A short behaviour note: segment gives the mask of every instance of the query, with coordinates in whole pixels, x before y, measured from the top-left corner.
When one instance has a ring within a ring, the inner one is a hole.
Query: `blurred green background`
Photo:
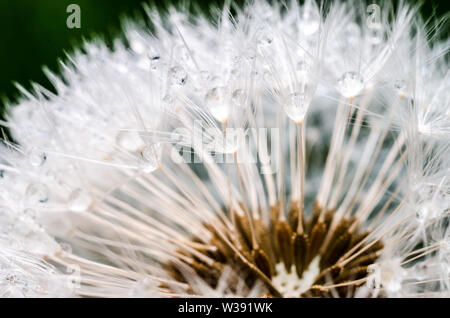
[[[9,100],[14,101],[19,93],[13,84],[13,80],[29,88],[32,81],[37,82],[49,89],[50,85],[42,71],[42,66],[46,65],[52,70],[57,71],[57,57],[64,57],[64,51],[69,52],[81,43],[83,37],[90,38],[94,34],[99,34],[109,41],[120,34],[120,21],[123,16],[132,16],[139,13],[143,14],[142,5],[143,0],[0,0],[0,111],[4,110],[4,101]],[[70,3],[77,3],[81,9],[81,29],[70,29],[66,27],[66,20],[69,14],[65,10]],[[429,17],[434,10],[439,16],[446,13],[449,0],[445,0],[440,3],[432,1],[425,1],[422,8],[423,17]],[[219,0],[211,1],[191,0],[190,3],[200,7],[206,11],[213,4],[223,5],[223,1]],[[162,9],[168,6],[166,0],[154,1],[150,0],[150,3]],[[169,1],[172,3],[189,2],[185,1]]]

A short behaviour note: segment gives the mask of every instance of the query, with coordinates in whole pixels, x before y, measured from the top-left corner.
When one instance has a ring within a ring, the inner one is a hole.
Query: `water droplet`
[[[166,94],[162,99],[162,101],[165,105],[169,106],[174,104],[174,100],[172,96],[170,94]]]
[[[27,188],[25,194],[26,197],[29,203],[35,204],[40,203],[44,203],[48,202],[49,198],[49,191],[48,187],[44,184],[40,183],[30,183]]]
[[[36,211],[32,209],[26,209],[23,211],[23,215],[25,219],[34,220],[36,219]]]
[[[256,31],[256,38],[259,46],[261,47],[265,47],[269,45],[273,42],[273,38],[272,34],[268,28],[266,27],[262,27]]]
[[[211,71],[204,70],[202,71],[201,71],[199,75],[198,74],[200,80],[205,81],[206,81],[206,82],[210,80],[212,76],[210,72]]]
[[[398,90],[403,90],[406,86],[406,81],[402,80],[396,80],[394,83],[394,87]]]
[[[285,110],[290,119],[294,120],[296,122],[302,121],[304,118],[306,114],[310,101],[307,97],[305,93],[296,92],[296,93],[291,94],[289,95],[285,104]]]
[[[129,71],[129,69],[126,64],[122,63],[117,63],[113,64],[114,68],[120,73],[123,74],[127,74]],[[82,113],[79,114],[82,115]]]
[[[425,209],[421,208],[417,208],[415,212],[415,217],[418,222],[423,222],[425,220],[427,213]]]
[[[18,283],[19,281],[19,279],[17,275],[13,273],[9,273],[7,274],[6,274],[5,278],[4,278],[6,282],[10,284],[10,285],[14,285]]]
[[[368,266],[367,271],[368,274],[366,283],[368,288],[375,289],[380,288],[381,286],[381,269],[379,265],[377,264],[372,264]]]
[[[381,44],[384,40],[384,30],[381,24],[374,24],[370,29],[368,38],[371,44],[373,45],[377,45]]]
[[[116,144],[121,148],[128,151],[134,152],[141,148],[144,144],[144,142],[140,136],[138,132],[134,131],[121,130],[116,136]]]
[[[161,59],[160,55],[155,53],[150,53],[152,54],[149,54],[150,65],[150,69],[153,70],[157,70],[161,64]]]
[[[183,67],[177,66],[175,66],[170,69],[170,84],[173,86],[182,86],[186,84],[188,75],[187,74]]]
[[[72,246],[68,243],[67,243],[64,242],[59,244],[62,251],[66,253],[71,254],[72,252]]]
[[[214,74],[215,73],[209,71],[203,70],[196,74],[194,83],[196,92],[200,94],[202,94],[211,87],[215,87],[219,85],[220,81],[220,78]]]
[[[302,13],[300,19],[298,23],[299,29],[302,33],[308,36],[314,34],[319,29],[320,23],[320,16],[316,5],[311,1],[307,1],[302,9]]]
[[[337,88],[337,89],[344,97],[349,98],[353,97],[360,93],[361,91],[364,87],[364,83],[363,79],[360,74],[356,72],[351,71],[343,74],[342,77],[338,79]]]
[[[379,273],[380,271],[380,265],[376,264],[372,264],[367,267],[367,273],[373,274],[374,273]]]
[[[227,120],[229,116],[230,109],[230,105],[226,97],[226,90],[222,87],[215,87],[207,92],[205,96],[205,102],[211,113],[218,121],[223,122]]]
[[[241,106],[244,102],[244,93],[243,89],[237,89],[233,91],[232,98],[231,97],[232,103],[236,106]]]
[[[405,80],[399,79],[394,82],[394,87],[396,91],[397,91],[400,96],[404,96],[408,95],[407,90],[407,83]]]
[[[369,275],[367,278],[366,285],[367,283],[368,288],[373,289],[377,289],[381,288],[381,280],[379,276],[372,274],[374,275]]]
[[[210,78],[208,80],[208,87],[211,88],[218,87],[222,85],[224,81],[223,81],[222,77],[219,76],[214,74],[211,74]]]
[[[26,153],[26,155],[31,166],[35,167],[39,167],[43,166],[46,161],[47,157],[45,153],[36,148],[32,147],[34,148],[30,148]]]
[[[141,170],[145,173],[150,173],[158,169],[159,165],[159,146],[157,145],[147,145],[141,149],[141,157],[143,161],[141,165]]]
[[[92,196],[88,191],[78,188],[73,191],[70,195],[68,199],[68,209],[73,212],[84,212],[88,210],[92,204],[93,200]]]
[[[130,46],[132,50],[139,54],[140,54],[144,53],[145,49],[144,39],[137,34],[133,34],[129,40]]]

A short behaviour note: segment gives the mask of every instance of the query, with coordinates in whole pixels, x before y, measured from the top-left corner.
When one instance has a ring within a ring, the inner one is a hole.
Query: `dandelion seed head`
[[[428,39],[415,9],[402,4],[394,10],[386,1],[381,4],[380,22],[368,24],[363,9],[345,2],[335,2],[326,10],[309,0],[301,4],[293,1],[283,6],[261,2],[247,4],[232,16],[228,7],[216,11],[214,24],[202,16],[194,17],[182,10],[171,9],[164,15],[147,8],[152,25],[152,33],[128,19],[123,25],[127,45],[118,40],[110,50],[101,40],[91,40],[60,63],[60,75],[45,71],[55,89],[54,93],[34,83],[29,91],[18,85],[22,98],[10,109],[4,126],[10,129],[14,141],[4,140],[0,153],[0,296],[162,297],[377,297],[448,296],[450,288],[449,217],[449,112],[447,42],[437,43]]]

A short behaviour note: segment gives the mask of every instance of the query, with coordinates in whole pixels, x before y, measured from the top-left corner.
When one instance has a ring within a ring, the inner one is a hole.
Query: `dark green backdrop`
[[[57,57],[64,57],[64,50],[68,51],[81,42],[83,36],[90,38],[93,34],[101,34],[107,39],[117,36],[120,30],[120,17],[124,15],[131,15],[142,12],[141,0],[0,0],[0,112],[3,108],[5,99],[14,100],[18,92],[12,83],[16,81],[29,88],[29,82],[34,81],[48,87],[49,85],[42,71],[42,66],[47,65],[53,70],[57,70]],[[66,9],[70,3],[77,3],[81,8],[81,29],[67,29],[66,24],[67,14]],[[435,8],[439,16],[446,12],[445,4],[449,0],[444,0],[440,3],[426,0],[422,12],[425,17],[429,17]],[[210,1],[191,0],[191,2],[207,11],[211,4],[223,4],[222,0]],[[168,1],[160,0],[149,2],[163,9]],[[169,1],[173,3],[182,1]]]

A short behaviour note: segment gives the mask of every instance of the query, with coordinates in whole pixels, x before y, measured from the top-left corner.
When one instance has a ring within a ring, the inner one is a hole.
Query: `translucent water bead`
[[[151,145],[151,144],[144,147],[143,147],[140,154],[141,156],[142,161],[140,167],[141,170],[145,173],[150,173],[156,170],[157,170],[160,165],[159,158],[159,145],[155,144]]]
[[[46,154],[38,149],[33,147],[27,150],[26,155],[31,166],[36,167],[40,167],[44,165],[47,159],[47,158]]]
[[[286,113],[290,119],[296,122],[302,122],[306,114],[310,101],[307,97],[305,93],[296,92],[289,95],[285,103],[284,108]]]
[[[137,151],[144,146],[144,142],[137,131],[131,131],[121,130],[116,136],[116,144],[121,148],[127,151],[135,152]]]
[[[302,9],[302,11],[298,25],[300,32],[308,36],[316,33],[319,28],[320,24],[320,15],[317,7],[313,1],[306,1]]]
[[[27,296],[28,289],[28,283],[25,277],[19,272],[16,273],[14,270],[6,269],[10,272],[5,272],[0,276],[0,280],[2,283],[0,286],[0,298],[23,298]]]
[[[32,219],[19,214],[15,211],[8,209],[0,209],[0,224],[2,224],[0,231],[0,236],[3,236],[4,241],[10,248],[22,251],[30,252],[34,254],[45,255],[53,255],[59,248],[57,243],[45,232],[44,228]]]
[[[182,86],[186,84],[188,76],[187,73],[183,67],[179,66],[175,66],[170,69],[169,73],[169,77],[170,83],[173,86]]]
[[[256,31],[256,35],[255,36],[259,47],[265,47],[269,45],[273,42],[273,37],[272,33],[268,27],[261,27]]]
[[[9,171],[2,169],[0,169],[0,183],[5,183],[6,185],[9,181],[10,183],[13,178],[12,173]]]
[[[244,93],[243,89],[237,89],[233,91],[231,98],[231,100],[234,106],[238,106],[238,107],[243,105],[244,103]]]
[[[61,251],[65,253],[70,254],[73,252],[72,246],[69,243],[63,242],[59,244]]]
[[[146,51],[146,55],[150,62],[150,69],[154,71],[158,69],[161,66],[162,62],[162,58],[158,49],[154,47],[149,47],[147,53]]]
[[[402,283],[406,273],[404,269],[400,265],[401,263],[399,259],[391,259],[381,264],[381,275],[382,285],[388,293],[395,293],[399,292],[402,288]]]
[[[375,24],[371,26],[369,32],[369,42],[373,45],[377,45],[381,44],[384,40],[385,35],[384,30],[384,29],[381,24]]]
[[[215,87],[208,91],[205,96],[205,103],[211,113],[219,122],[223,122],[227,120],[229,116],[230,112],[230,102],[227,97],[227,93],[225,88],[221,87]]]
[[[68,209],[73,212],[84,212],[88,210],[91,206],[93,202],[93,198],[91,194],[86,190],[80,188],[73,190],[68,199]]]
[[[169,107],[173,105],[175,101],[173,97],[169,94],[165,94],[163,98],[161,100],[163,105],[167,107]]]
[[[157,70],[161,64],[161,57],[157,54],[151,54],[149,55],[150,65],[150,69],[153,71]]]
[[[337,88],[341,95],[347,98],[355,97],[357,95],[361,92],[364,87],[364,82],[362,77],[359,73],[351,71],[345,73],[338,79]]]
[[[407,81],[400,79],[398,80],[396,80],[393,85],[399,96],[404,97],[408,96],[408,85]]]
[[[40,183],[36,183],[32,182],[28,186],[25,192],[25,196],[28,203],[35,204],[44,203],[48,202],[49,198],[49,191],[48,187],[44,184]]]

